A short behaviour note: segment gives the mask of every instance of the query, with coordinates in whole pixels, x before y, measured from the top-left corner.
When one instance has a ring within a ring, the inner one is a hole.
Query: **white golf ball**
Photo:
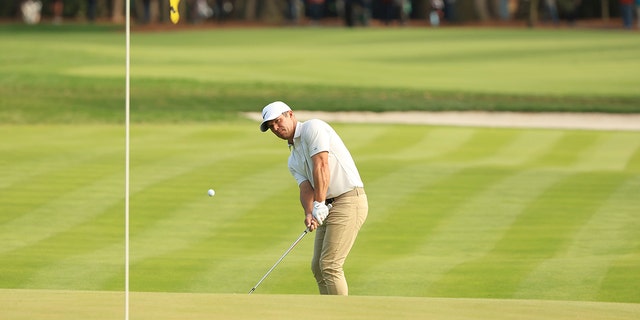
[[[209,189],[208,191],[208,195],[211,197],[213,197],[215,195],[215,191],[213,189]]]

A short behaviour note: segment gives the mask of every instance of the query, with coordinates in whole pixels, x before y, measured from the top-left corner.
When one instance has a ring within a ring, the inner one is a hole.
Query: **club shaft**
[[[296,240],[284,253],[276,262],[267,272],[256,284],[249,292],[249,294],[253,293],[256,289],[266,278],[287,255],[302,239],[309,231],[307,227],[303,232]]]

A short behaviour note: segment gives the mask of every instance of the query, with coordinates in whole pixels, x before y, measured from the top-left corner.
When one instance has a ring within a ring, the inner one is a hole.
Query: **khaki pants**
[[[333,207],[323,225],[317,229],[316,233],[312,263],[312,271],[317,282],[320,294],[343,295],[348,295],[348,285],[344,275],[343,266],[361,227],[367,218],[368,210],[368,204],[367,197],[362,188],[358,188],[334,198]]]

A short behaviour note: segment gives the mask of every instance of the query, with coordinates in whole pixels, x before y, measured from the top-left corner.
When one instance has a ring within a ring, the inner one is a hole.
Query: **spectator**
[[[24,22],[28,24],[37,24],[40,22],[42,5],[40,1],[31,0],[27,0],[22,2],[20,6],[20,11],[21,11]]]
[[[571,25],[575,24],[575,22],[578,16],[578,10],[582,0],[561,0],[557,2],[559,3],[558,4],[566,15],[566,18],[569,24]]]
[[[287,17],[291,23],[296,24],[300,23],[299,22],[299,11],[301,6],[302,8],[301,0],[287,0]]]
[[[324,12],[324,4],[325,0],[307,0],[308,3],[309,13],[311,19],[313,24],[318,24],[321,19],[323,18]]]
[[[369,25],[369,20],[371,19],[372,15],[372,0],[359,0],[355,2],[359,5],[354,7],[355,14],[358,19],[362,25],[367,26]]]
[[[509,0],[499,0],[498,7],[498,14],[501,20],[506,21],[510,20],[511,16],[509,9]]]
[[[410,14],[411,14],[412,9],[412,5],[410,0],[395,0],[399,13],[399,19],[402,25],[408,23]]]
[[[449,22],[455,22],[457,18],[456,17],[456,12],[455,8],[456,4],[456,0],[445,0],[444,3],[444,10],[443,8],[444,14],[444,18]]]
[[[371,15],[371,0],[344,0],[340,2],[335,2],[338,4],[339,14],[344,20],[346,26],[351,27],[355,26],[356,24],[360,24],[364,26],[368,26]]]
[[[621,10],[621,14],[623,25],[624,28],[631,29],[633,24],[633,5],[634,0],[619,0]]]
[[[58,25],[62,23],[63,19],[63,11],[64,7],[63,0],[53,0],[52,4],[53,18],[53,24]]]
[[[549,17],[554,24],[556,24],[559,22],[559,18],[556,0],[545,0],[545,5],[548,11],[549,15]]]
[[[141,22],[144,24],[146,24],[150,22],[151,18],[151,0],[144,0],[142,1],[143,5],[143,12]]]
[[[88,21],[90,22],[94,22],[96,17],[96,1],[98,0],[87,0],[87,9],[86,16]]]
[[[382,4],[382,20],[385,25],[389,25],[394,18],[395,18],[394,13],[394,1],[392,0],[381,0]]]
[[[638,20],[637,25],[638,23],[638,28],[640,28],[640,0],[635,0],[636,13],[636,17]]]
[[[389,25],[393,20],[398,19],[400,24],[404,24],[408,21],[408,17],[411,10],[411,5],[409,0],[382,0],[382,19],[384,24]]]
[[[354,0],[344,0],[343,2],[344,8],[343,12],[343,16],[345,23],[345,25],[349,27],[353,27],[354,25],[354,11],[353,13]]]
[[[475,0],[474,3],[476,11],[478,15],[479,20],[483,22],[488,21],[490,18],[490,13],[489,15],[487,0]]]
[[[444,14],[443,12],[444,8],[445,5],[443,0],[431,0],[431,10],[429,16],[430,24],[433,26],[438,26],[440,25],[440,21]]]

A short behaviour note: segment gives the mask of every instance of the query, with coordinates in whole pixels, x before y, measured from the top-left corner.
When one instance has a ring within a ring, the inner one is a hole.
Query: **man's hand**
[[[313,206],[312,215],[318,223],[320,225],[322,225],[329,213],[329,208],[322,202],[314,201]]]
[[[305,222],[305,226],[308,228],[309,232],[312,232],[318,228],[318,224],[316,220],[313,217],[311,213],[307,214],[306,213],[304,224]]]

